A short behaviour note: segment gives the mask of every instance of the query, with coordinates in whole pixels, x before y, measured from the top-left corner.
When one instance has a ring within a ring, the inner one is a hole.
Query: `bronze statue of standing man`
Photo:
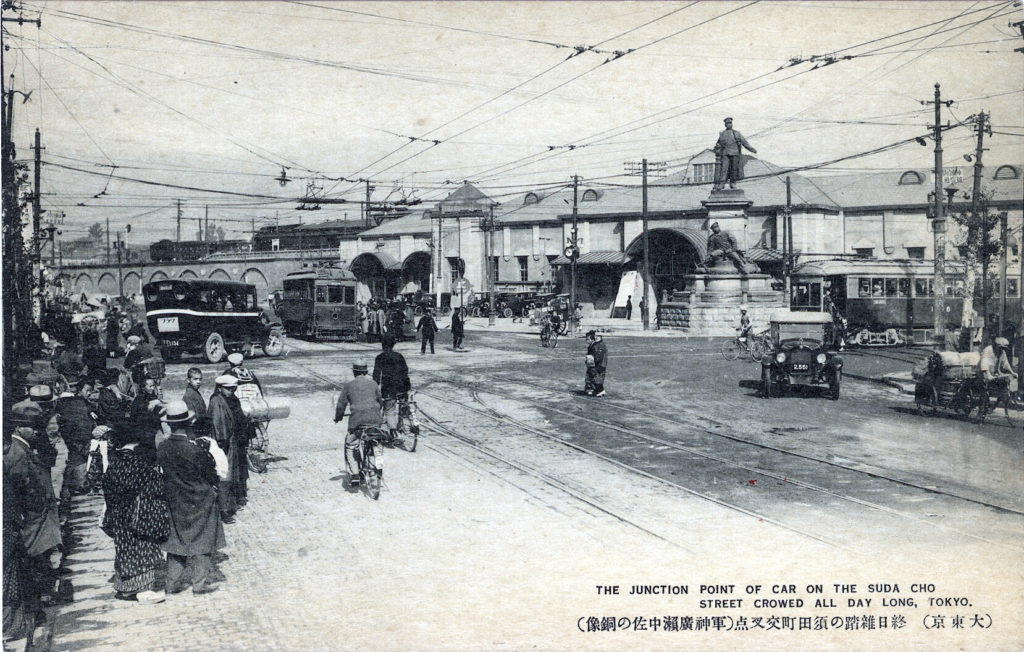
[[[749,144],[740,132],[732,128],[732,117],[724,119],[725,129],[721,131],[713,150],[716,156],[716,175],[714,189],[721,189],[727,180],[730,188],[735,188],[735,182],[743,179],[743,171],[741,159],[741,152],[743,147],[755,154],[756,150]]]

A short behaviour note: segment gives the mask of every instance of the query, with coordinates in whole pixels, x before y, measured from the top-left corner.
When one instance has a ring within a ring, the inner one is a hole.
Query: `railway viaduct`
[[[260,301],[264,300],[270,291],[281,288],[283,279],[287,274],[318,263],[340,262],[338,249],[334,248],[321,250],[216,254],[200,260],[173,262],[152,262],[124,264],[120,268],[115,264],[86,264],[66,265],[54,271],[69,295],[77,296],[84,292],[88,295],[118,295],[120,274],[125,296],[139,295],[143,284],[164,279],[191,278],[241,281],[255,285]]]

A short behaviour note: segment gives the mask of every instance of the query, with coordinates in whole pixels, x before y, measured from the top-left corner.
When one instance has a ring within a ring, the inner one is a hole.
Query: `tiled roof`
[[[928,202],[928,193],[934,189],[932,171],[928,169],[898,170],[832,176],[814,177],[814,183],[835,200],[838,205],[844,208],[853,208],[875,206],[895,207],[901,205],[920,205]],[[983,172],[982,186],[984,191],[992,193],[993,200],[1020,200],[1021,179],[993,179],[994,173],[999,166],[986,166]],[[971,192],[974,173],[965,165],[962,180],[948,186],[961,190]],[[916,172],[922,183],[900,185],[900,180],[907,171]],[[965,201],[960,194],[955,201]]]

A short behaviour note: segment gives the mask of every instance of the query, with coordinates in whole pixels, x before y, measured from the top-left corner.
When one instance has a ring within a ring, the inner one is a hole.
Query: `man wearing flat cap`
[[[727,180],[731,189],[735,187],[735,182],[743,179],[743,169],[741,157],[742,147],[756,154],[756,150],[750,145],[739,131],[732,128],[733,121],[730,117],[724,119],[725,129],[720,132],[718,139],[713,149],[717,160],[721,162],[717,167],[718,174],[716,176],[714,188],[721,189]]]
[[[226,544],[218,501],[218,480],[213,457],[189,439],[189,432],[194,416],[184,401],[172,401],[167,405],[164,420],[170,427],[170,436],[159,446],[157,459],[163,472],[165,494],[170,509],[171,523],[169,536],[162,546],[168,555],[167,567],[166,594],[180,593],[190,581],[195,595],[211,593],[219,588],[211,585],[214,570],[212,560],[213,553]]]
[[[334,422],[338,423],[344,419],[346,410],[351,406],[351,414],[348,418],[348,429],[345,441],[345,460],[350,486],[358,486],[359,482],[358,438],[355,434],[361,426],[380,426],[382,422],[381,408],[382,398],[380,387],[367,376],[368,366],[366,360],[357,360],[353,365],[353,379],[344,385],[336,399]]]

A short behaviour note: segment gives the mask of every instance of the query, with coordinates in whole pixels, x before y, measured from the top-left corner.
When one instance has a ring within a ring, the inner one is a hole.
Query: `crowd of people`
[[[5,641],[28,637],[45,617],[45,607],[61,602],[62,561],[75,537],[68,521],[74,496],[102,492],[104,511],[99,527],[113,540],[115,552],[111,581],[116,599],[154,604],[191,586],[195,595],[211,594],[226,578],[216,565],[227,557],[218,551],[225,546],[224,528],[247,503],[247,445],[255,430],[236,394],[240,386],[253,385],[262,393],[258,378],[246,367],[241,352],[229,355],[229,366],[215,379],[213,393],[204,397],[202,372],[197,368],[187,370],[188,385],[181,400],[166,400],[157,378],[147,376],[154,353],[138,336],[129,336],[123,365],[108,367],[105,356],[83,361],[83,343],[72,344],[49,362],[53,369],[32,369],[16,380],[23,393],[4,415],[3,534],[3,633]]]

